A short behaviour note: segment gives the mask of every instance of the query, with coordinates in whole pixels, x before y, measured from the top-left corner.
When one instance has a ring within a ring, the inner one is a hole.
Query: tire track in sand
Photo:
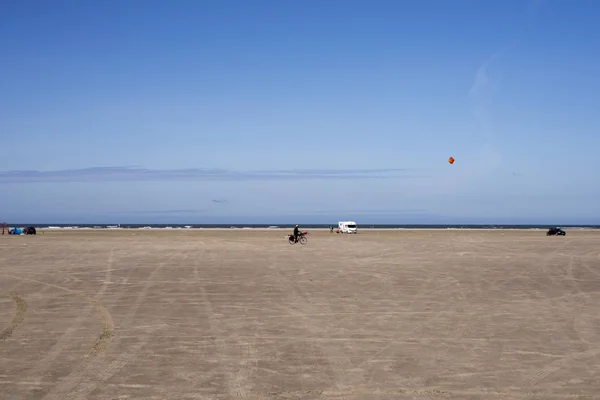
[[[11,277],[17,281],[17,283],[11,286],[7,291],[15,303],[16,310],[15,315],[9,326],[0,332],[0,341],[4,341],[13,334],[16,329],[24,320],[24,314],[28,306],[26,301],[22,297],[16,296],[17,291],[20,286],[22,286],[25,280],[19,278],[15,278],[9,275],[5,275],[3,276]],[[74,255],[68,254],[56,263],[53,267],[57,267],[59,263],[63,263]],[[36,292],[37,296],[44,293],[50,288],[44,285],[42,290]],[[32,274],[34,278],[43,275],[47,274],[47,272],[39,272]]]
[[[53,288],[64,291],[73,295],[76,296],[82,297],[92,305],[95,310],[99,313],[104,321],[104,326],[103,331],[92,347],[91,354],[97,354],[103,351],[106,347],[114,329],[114,322],[111,315],[101,303],[90,296],[82,292],[74,290],[61,286],[37,280],[6,274],[5,275],[13,278],[35,283]]]
[[[149,342],[149,338],[156,332],[169,326],[165,324],[157,324],[140,327],[144,328],[143,333],[139,336],[139,340],[124,352],[120,352],[116,359],[112,361],[107,365],[94,371],[94,373],[82,378],[74,388],[69,388],[67,391],[63,390],[58,393],[54,391],[50,398],[57,399],[63,399],[68,397],[70,399],[80,399],[84,400],[88,398],[90,393],[95,390],[98,386],[103,384],[110,378],[127,365],[134,361],[142,348]]]
[[[82,373],[89,364],[90,356],[103,354],[111,339],[114,331],[114,322],[111,315],[101,303],[85,293],[81,292],[57,285],[32,279],[25,278],[11,275],[7,275],[16,279],[20,279],[31,282],[36,283],[60,290],[64,291],[73,295],[82,297],[92,305],[95,310],[99,313],[104,321],[104,327],[102,332],[92,347],[91,352],[87,355],[86,359],[78,370],[78,373]],[[60,399],[64,399],[64,397],[59,397]]]
[[[135,359],[140,349],[149,342],[151,334],[157,329],[163,327],[153,326],[146,328],[135,345],[127,346],[125,350],[119,353],[112,362],[108,363],[105,359],[107,357],[97,357],[91,360],[89,358],[80,366],[63,379],[47,393],[44,399],[61,400],[66,398],[73,399],[87,399],[88,395],[100,384],[104,382],[114,375],[127,364]],[[146,280],[146,284],[142,288],[120,326],[129,327],[132,323],[142,302],[145,298],[149,290],[153,283],[153,279],[160,270],[179,252],[175,252],[157,266]],[[114,346],[118,345],[121,341],[120,337],[116,336],[113,341]]]
[[[27,304],[25,300],[15,294],[12,294],[13,301],[15,302],[15,314],[12,320],[8,326],[0,332],[0,341],[3,341],[11,337],[13,333],[22,322],[23,322],[26,310],[27,310]]]
[[[310,299],[301,293],[297,285],[292,283],[281,274],[273,259],[271,259],[271,269],[272,273],[271,277],[275,279],[279,282],[284,293],[292,299],[292,303],[288,305],[280,304],[290,311],[294,310],[297,317],[301,317],[301,321],[297,329],[302,329],[313,334],[323,334],[327,335],[327,328],[332,328],[329,326],[318,326],[307,314],[321,313],[327,308],[331,314],[331,307],[322,305],[314,305],[310,303]],[[345,400],[348,392],[351,392],[360,385],[364,383],[364,376],[362,376],[361,371],[356,371],[348,355],[342,349],[336,348],[336,343],[324,343],[316,342],[320,349],[326,356],[330,366],[334,381],[332,383],[334,387],[333,391],[340,394],[339,400]]]
[[[206,259],[204,250],[200,257],[196,257],[196,263],[194,267],[194,277],[203,300],[204,308],[204,313],[208,319],[210,331],[215,338],[215,347],[220,360],[219,366],[221,370],[227,378],[228,393],[231,396],[239,398],[248,398],[251,390],[251,386],[248,382],[255,368],[257,353],[253,340],[250,340],[242,346],[242,356],[240,362],[240,369],[236,375],[230,369],[226,368],[222,361],[226,357],[227,349],[223,338],[225,334],[219,325],[219,322],[215,319],[212,304],[204,287],[201,280],[198,267],[201,259]],[[211,265],[215,265],[215,257],[213,253],[209,253],[209,257],[211,261]]]
[[[114,258],[114,248],[111,248],[107,262],[107,270],[104,278],[104,282],[96,293],[91,299],[90,303],[79,315],[47,353],[38,361],[35,364],[33,368],[28,371],[28,375],[34,377],[33,382],[38,386],[43,379],[46,372],[51,369],[54,362],[73,341],[73,337],[85,319],[87,318],[106,290],[108,284],[111,280],[112,272],[112,266]],[[104,327],[97,340],[92,347],[89,355],[94,356],[98,355],[106,349],[112,337],[114,330],[114,324],[110,315],[106,309],[102,309],[102,314],[104,319],[110,319],[110,323],[105,323]]]
[[[580,339],[586,344],[593,347],[581,352],[566,355],[566,356],[550,363],[533,373],[525,377],[524,383],[526,388],[530,389],[543,381],[549,376],[568,366],[570,362],[583,360],[600,355],[600,347],[598,343],[592,343],[582,337],[579,331],[575,328]],[[584,292],[581,289],[573,275],[573,267],[575,256],[571,256],[567,268],[567,274],[566,278],[571,281],[578,293],[580,295],[590,301],[589,295]]]
[[[589,303],[593,302],[593,301],[589,294],[583,290],[575,277],[573,273],[573,265],[575,264],[575,260],[577,257],[577,264],[581,266],[584,265],[580,257],[570,256],[569,262],[567,268],[566,278],[571,284],[577,292],[577,295],[572,296],[569,300],[578,300],[567,310],[567,316],[570,312],[573,318],[572,325],[573,329],[581,341],[590,347],[590,346],[595,347],[593,341],[591,342],[586,338],[585,338],[582,330],[578,324],[582,323],[586,324],[586,319],[582,317],[584,306]],[[590,332],[594,332],[594,325],[588,325]],[[576,313],[572,312],[576,309]]]
[[[600,348],[593,348],[585,351],[565,356],[565,357],[557,360],[540,369],[526,377],[525,382],[525,387],[530,390],[537,384],[543,381],[550,375],[568,366],[569,362],[591,358],[600,355]]]

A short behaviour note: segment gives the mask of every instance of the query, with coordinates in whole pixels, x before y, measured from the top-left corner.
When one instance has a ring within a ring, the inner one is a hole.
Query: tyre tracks
[[[13,333],[22,322],[24,321],[25,313],[27,310],[27,304],[25,300],[13,293],[11,296],[15,304],[15,314],[12,320],[8,326],[0,332],[0,341],[3,341],[11,337]]]
[[[150,338],[155,332],[168,326],[165,324],[145,326],[143,334],[139,335],[139,340],[134,344],[128,347],[126,351],[120,352],[116,358],[109,363],[105,363],[99,359],[96,359],[89,364],[90,368],[80,373],[72,374],[58,386],[45,396],[44,398],[59,400],[67,398],[72,399],[87,399],[90,393],[105,382],[128,364],[134,361],[142,348],[148,343]]]
[[[524,381],[524,385],[528,390],[542,382],[551,375],[568,366],[572,362],[585,360],[600,355],[600,343],[591,342],[581,335],[581,330],[577,328],[577,320],[580,319],[583,305],[592,301],[588,293],[583,291],[573,273],[573,267],[576,261],[583,266],[585,265],[580,258],[573,255],[569,255],[569,261],[565,273],[566,273],[565,280],[570,283],[577,293],[564,298],[570,300],[573,298],[584,298],[583,303],[579,303],[577,312],[573,317],[573,329],[581,342],[588,346],[587,350],[567,355],[548,364],[525,377]],[[562,249],[566,246],[566,242],[559,248]],[[563,334],[566,328],[562,327]],[[547,259],[552,255],[550,254]]]
[[[194,278],[203,301],[203,309],[201,310],[208,320],[210,332],[214,337],[215,348],[219,358],[220,364],[220,369],[226,377],[226,381],[229,395],[235,398],[248,398],[252,389],[251,384],[249,381],[254,372],[258,353],[255,346],[255,341],[253,337],[242,344],[240,363],[240,367],[236,375],[224,365],[223,360],[227,358],[227,348],[224,341],[225,334],[219,325],[218,321],[214,316],[214,310],[211,302],[201,280],[199,270],[200,259],[205,259],[206,255],[203,250],[201,257],[197,257],[194,267]],[[213,253],[209,253],[208,257],[214,267],[216,261]]]
[[[74,290],[61,286],[37,280],[11,275],[5,275],[13,278],[35,283],[57,289],[66,292],[75,296],[78,296],[83,298],[90,303],[93,307],[101,316],[104,321],[104,328],[98,339],[93,346],[92,351],[97,353],[104,350],[107,344],[107,337],[106,332],[114,332],[114,322],[111,315],[98,300],[82,292]]]
[[[114,255],[114,248],[111,248],[107,261],[108,267],[104,277],[104,281],[100,288],[93,297],[80,293],[79,295],[85,298],[89,304],[78,316],[60,337],[50,350],[43,355],[28,372],[28,375],[33,377],[33,381],[38,386],[43,379],[46,372],[50,370],[56,360],[73,341],[74,336],[84,321],[95,308],[105,322],[102,330],[99,336],[92,346],[88,356],[97,356],[104,352],[108,346],[113,335],[115,327],[111,314],[98,302],[106,290],[107,286],[111,279],[113,259]],[[61,286],[63,290],[69,291],[71,290]],[[53,288],[57,285],[49,285]]]
[[[398,399],[398,396],[410,396],[410,398],[446,399],[451,398],[458,398],[462,399],[471,398],[489,398],[512,399],[521,399],[528,398],[534,394],[528,392],[508,391],[480,388],[482,389],[470,389],[444,390],[433,388],[422,387],[418,388],[400,388],[391,390],[381,389],[368,390],[364,389],[330,390],[326,389],[320,390],[274,391],[259,393],[261,399],[302,399],[307,398],[328,400],[348,398],[348,397],[361,399],[365,398],[374,399]],[[591,395],[571,393],[566,395],[556,394],[545,394],[543,399],[591,399],[596,397]]]
[[[152,334],[157,330],[162,328],[167,325],[155,325],[145,329],[140,335],[136,344],[127,347],[126,351],[120,352],[111,363],[107,362],[105,357],[86,357],[80,366],[59,382],[43,399],[60,400],[67,398],[86,399],[89,394],[99,385],[114,375],[127,364],[135,359],[140,349],[148,343]],[[142,302],[145,298],[150,288],[154,282],[152,280],[165,265],[169,261],[180,252],[173,252],[166,260],[162,262],[153,270],[139,294],[120,325],[129,327],[132,323]],[[121,339],[116,334],[112,341],[115,346],[120,344]],[[130,275],[132,272],[136,268],[131,268]],[[111,272],[107,271],[107,275]]]
[[[534,373],[527,376],[525,380],[525,387],[529,389],[546,379],[547,377],[565,367],[571,362],[595,357],[600,355],[600,348],[593,348],[588,350],[566,356],[555,361],[538,370]]]
[[[283,292],[292,300],[291,305],[282,305],[284,308],[294,310],[296,315],[302,321],[298,328],[303,329],[312,334],[327,333],[327,325],[323,331],[323,328],[316,325],[314,320],[307,316],[309,314],[323,313],[323,309],[328,309],[332,313],[331,307],[322,305],[314,305],[310,303],[310,299],[305,296],[299,289],[297,284],[293,284],[283,276],[275,264],[274,260],[271,260],[273,273],[271,276],[281,284]],[[355,369],[349,356],[345,353],[343,349],[339,349],[336,343],[324,343],[317,340],[315,343],[327,358],[334,380],[333,384],[337,393],[345,393],[349,388],[356,387],[364,383],[364,377],[361,372]],[[345,394],[338,397],[343,400],[347,398]]]
[[[8,326],[0,332],[0,341],[3,341],[12,336],[17,327],[23,323],[28,306],[28,305],[24,298],[16,294],[18,289],[26,280],[16,276],[4,274],[4,276],[9,277],[18,281],[8,290],[10,296],[15,303],[15,316]],[[58,261],[54,266],[65,262],[69,259],[73,257],[71,253]],[[37,293],[41,294],[50,288],[48,286],[43,286],[43,289]],[[38,272],[32,275],[36,277],[46,274],[44,272]]]

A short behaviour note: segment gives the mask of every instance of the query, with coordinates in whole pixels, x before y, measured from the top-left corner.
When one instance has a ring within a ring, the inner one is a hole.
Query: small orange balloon
[[[452,164],[453,164],[455,160],[454,159],[453,157],[450,157],[448,160],[449,163]]]

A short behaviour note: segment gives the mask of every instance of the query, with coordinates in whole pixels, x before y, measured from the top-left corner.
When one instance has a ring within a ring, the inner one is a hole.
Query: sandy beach
[[[5,399],[531,399],[600,398],[600,230],[567,230],[567,237],[547,237],[544,230],[362,230],[356,235],[330,234],[328,230],[309,229],[307,245],[289,245],[284,237],[291,230],[271,229],[185,229],[41,230],[34,236],[0,236],[0,392]]]

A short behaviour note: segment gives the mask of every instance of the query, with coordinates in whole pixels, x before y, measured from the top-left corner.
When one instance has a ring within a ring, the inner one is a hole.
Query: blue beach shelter
[[[14,228],[9,231],[9,234],[16,235],[21,235],[23,233],[22,230],[23,229],[18,228]]]

